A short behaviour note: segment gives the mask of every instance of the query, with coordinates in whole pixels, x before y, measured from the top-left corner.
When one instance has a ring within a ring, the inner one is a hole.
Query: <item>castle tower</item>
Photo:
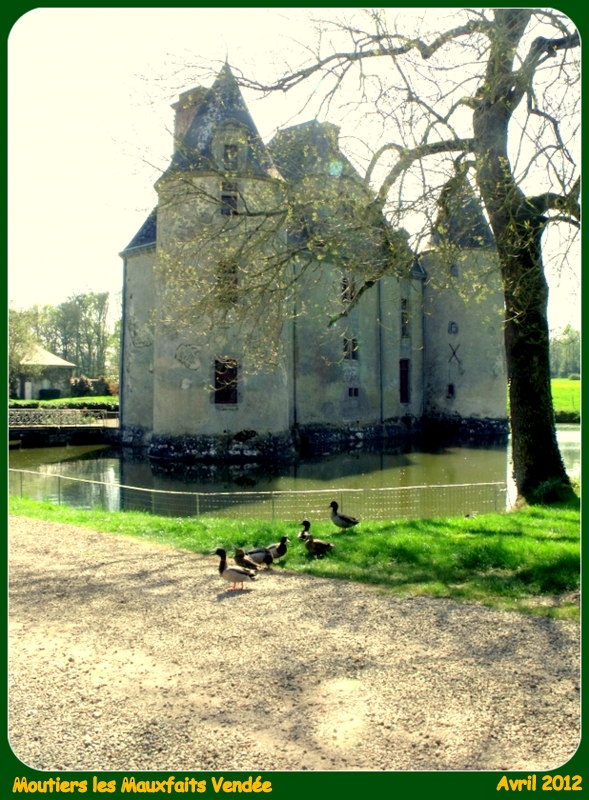
[[[283,182],[263,144],[229,67],[225,65],[209,90],[198,87],[183,94],[176,104],[174,151],[170,165],[157,182],[158,206],[125,250],[125,275],[121,421],[124,439],[149,441],[153,451],[180,438],[198,437],[197,449],[210,447],[207,439],[228,441],[238,432],[241,442],[254,434],[275,437],[290,430],[292,423],[288,369],[258,370],[248,365],[248,342],[244,340],[243,327],[231,322],[240,299],[241,279],[250,266],[242,256],[251,237],[263,238],[264,246],[278,248],[285,231],[262,230],[264,212],[279,208]],[[203,314],[203,294],[224,318],[219,326]]]
[[[462,429],[496,431],[506,434],[506,371],[503,334],[503,295],[499,267],[492,234],[478,201],[464,171],[459,168],[456,174],[444,187],[439,202],[439,211],[432,235],[432,249],[423,255],[421,261],[427,276],[424,287],[424,341],[425,355],[424,378],[424,413],[427,418],[448,425],[459,422]]]

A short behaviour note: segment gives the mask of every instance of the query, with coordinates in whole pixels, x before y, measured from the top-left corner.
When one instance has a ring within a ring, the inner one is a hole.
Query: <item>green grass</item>
[[[562,422],[580,422],[580,403],[581,381],[562,378],[556,378],[551,381],[553,404],[557,421]]]
[[[215,547],[224,547],[231,553],[234,547],[268,544],[287,534],[291,540],[287,556],[277,567],[324,577],[362,582],[397,595],[441,597],[546,616],[579,619],[579,607],[569,594],[578,591],[580,575],[580,512],[578,506],[531,506],[511,513],[482,515],[474,518],[445,518],[383,522],[364,521],[354,532],[337,532],[329,521],[313,522],[312,530],[316,537],[327,539],[335,544],[335,550],[322,560],[312,560],[296,537],[299,528],[296,523],[231,520],[227,519],[160,517],[141,512],[111,512],[78,509],[11,496],[9,503],[9,513],[91,528],[109,533],[126,535],[210,556]]]

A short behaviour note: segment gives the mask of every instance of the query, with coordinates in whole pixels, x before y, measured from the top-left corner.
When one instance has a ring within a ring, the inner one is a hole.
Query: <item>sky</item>
[[[298,67],[303,47],[313,39],[309,16],[333,18],[336,9],[302,8],[38,8],[27,13],[15,23],[8,39],[8,142],[9,146],[8,221],[8,302],[15,309],[62,302],[72,294],[107,291],[116,294],[122,290],[122,260],[119,255],[156,204],[155,182],[172,155],[173,104],[180,93],[196,85],[209,86],[225,59],[246,74],[270,79],[279,74],[285,59]],[[246,101],[263,139],[268,140],[277,128],[312,118],[312,107],[297,115],[303,96],[274,94],[266,98],[244,91]],[[549,326],[559,328],[570,322],[578,329],[580,296],[576,277],[550,278]]]

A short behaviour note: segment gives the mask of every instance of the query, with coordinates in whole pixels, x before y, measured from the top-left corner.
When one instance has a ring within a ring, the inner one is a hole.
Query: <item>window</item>
[[[400,359],[399,364],[399,380],[400,402],[407,405],[410,401],[410,359]]]
[[[224,359],[215,359],[215,365],[214,388],[215,393],[214,398],[215,404],[222,405],[235,405],[238,401],[237,391],[238,367],[235,359],[226,358]]]
[[[344,358],[347,359],[357,360],[358,356],[358,343],[357,339],[353,338],[344,337]]]
[[[238,215],[238,192],[237,185],[233,182],[226,181],[222,183],[221,200],[221,214],[228,216]]]
[[[223,168],[229,171],[236,171],[238,167],[238,162],[239,150],[237,144],[225,144],[223,150]]]
[[[343,303],[349,303],[354,299],[356,291],[355,290],[355,285],[353,280],[347,277],[343,277],[341,285],[341,299]]]
[[[454,399],[456,395],[455,389],[455,385],[453,383],[449,383],[447,387],[447,393],[446,395],[447,399]]]
[[[217,285],[219,301],[225,306],[236,303],[238,298],[238,272],[236,262],[231,260],[219,262],[217,274]]]
[[[349,387],[348,390],[348,397],[353,398],[357,398],[359,395],[359,391],[358,387]]]
[[[408,300],[405,298],[401,298],[401,337],[405,338],[409,337],[409,321]]]
[[[457,263],[454,262],[450,264],[449,268],[449,272],[451,276],[455,277],[459,277],[459,268]]]
[[[448,325],[448,333],[451,334],[458,334],[458,326],[456,322],[452,321],[450,321]]]

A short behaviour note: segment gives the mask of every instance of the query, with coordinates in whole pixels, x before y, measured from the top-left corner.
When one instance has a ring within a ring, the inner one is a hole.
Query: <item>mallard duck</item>
[[[238,583],[243,590],[243,585],[245,581],[254,580],[255,578],[254,572],[239,566],[227,566],[226,551],[219,547],[214,553],[220,557],[219,569],[219,573],[223,579],[231,583],[231,589],[235,591]]]
[[[265,564],[268,569],[273,562],[273,557],[271,552],[266,547],[258,547],[246,551],[245,555],[257,564]]]
[[[244,568],[256,571],[259,569],[259,565],[246,556],[244,549],[240,548],[236,548],[235,551],[234,560],[236,564]]]
[[[322,557],[329,551],[334,549],[334,545],[332,543],[319,539],[315,539],[311,534],[307,534],[305,541],[305,545],[309,553],[314,557]]]
[[[311,523],[307,520],[303,520],[302,524],[303,528],[298,534],[297,539],[305,541],[309,533]]]
[[[287,550],[287,542],[291,542],[288,536],[282,536],[279,542],[268,545],[267,549],[271,554],[274,560],[277,560],[281,558],[286,554]]]
[[[329,504],[332,510],[331,517],[332,522],[338,527],[344,529],[348,529],[358,524],[359,520],[351,516],[348,516],[344,514],[338,513],[338,504],[335,500]]]

